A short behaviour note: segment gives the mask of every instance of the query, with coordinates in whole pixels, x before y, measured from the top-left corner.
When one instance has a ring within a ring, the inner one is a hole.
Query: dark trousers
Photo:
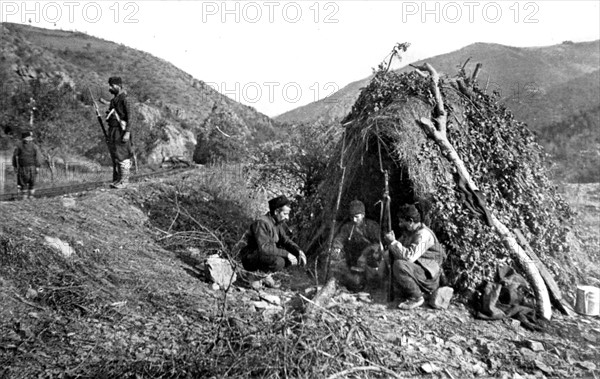
[[[37,173],[35,166],[25,166],[23,167],[19,167],[17,173],[17,184],[19,188],[24,191],[29,190],[33,190],[35,186]]]
[[[127,142],[123,142],[123,137],[125,133],[120,127],[115,127],[111,126],[108,131],[109,139],[109,147],[113,161],[120,162],[127,159],[131,159],[133,155],[132,140],[131,142],[132,135]]]
[[[242,258],[242,263],[244,267],[247,271],[254,271],[275,272],[280,271],[284,269],[286,265],[286,259],[282,257],[278,256],[265,255],[254,252],[249,254]]]
[[[423,295],[422,290],[430,292],[436,289],[439,285],[439,277],[434,279],[428,277],[424,269],[419,264],[410,262],[405,260],[395,260],[393,266],[393,276],[402,296],[409,298],[417,298]]]

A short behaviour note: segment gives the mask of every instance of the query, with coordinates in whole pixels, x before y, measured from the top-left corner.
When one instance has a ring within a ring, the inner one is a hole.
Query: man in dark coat
[[[353,200],[349,206],[349,215],[350,219],[344,223],[334,238],[332,246],[332,267],[334,273],[342,283],[351,290],[362,290],[367,280],[375,279],[376,273],[372,275],[366,274],[379,270],[378,266],[381,259],[378,255],[381,251],[380,236],[380,227],[378,223],[372,220],[365,218],[365,206],[360,200]]]
[[[244,268],[249,271],[253,271],[260,270],[266,272],[272,272],[281,271],[284,267],[298,265],[306,265],[306,257],[303,251],[290,239],[285,230],[284,226],[284,222],[289,219],[289,214],[291,210],[289,200],[284,196],[280,196],[269,200],[269,212],[263,216],[254,221],[245,235],[245,245],[240,252]]]
[[[406,204],[399,211],[400,228],[405,231],[400,238],[396,239],[393,231],[385,235],[385,239],[389,244],[389,253],[394,259],[392,267],[393,280],[400,290],[402,295],[408,299],[397,306],[401,309],[408,310],[416,308],[424,303],[423,292],[430,293],[438,288],[442,271],[441,266],[445,258],[445,252],[434,233],[422,223],[420,214],[414,205]]]
[[[109,85],[109,90],[114,96],[110,103],[106,119],[109,127],[108,130],[109,146],[113,163],[113,182],[110,187],[117,188],[125,188],[129,181],[130,171],[132,163],[133,152],[131,138],[131,122],[132,116],[126,92],[123,89],[121,77],[110,77],[108,81]]]
[[[40,149],[33,141],[33,134],[30,130],[26,132],[22,133],[22,141],[16,148],[13,154],[12,160],[12,164],[17,174],[17,186],[20,197],[30,199],[34,197],[36,178],[42,163],[42,155]]]

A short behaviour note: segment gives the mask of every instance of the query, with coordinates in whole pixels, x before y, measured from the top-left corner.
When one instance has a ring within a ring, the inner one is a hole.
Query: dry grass
[[[280,275],[284,289],[267,291],[283,300],[282,310],[258,311],[251,305],[259,293],[237,284],[227,292],[211,290],[197,264],[213,249],[229,250],[242,231],[253,205],[244,194],[245,172],[221,166],[136,185],[125,191],[96,191],[67,202],[60,198],[0,204],[2,213],[0,251],[0,377],[15,378],[48,377],[79,378],[175,378],[204,377],[263,378],[373,378],[424,376],[423,365],[432,364],[437,376],[473,378],[478,372],[498,376],[504,373],[534,374],[537,370],[535,362],[517,352],[525,339],[541,340],[548,348],[535,358],[553,368],[558,375],[573,377],[589,373],[583,365],[566,361],[585,362],[597,359],[597,351],[585,347],[597,324],[557,319],[556,328],[543,335],[513,327],[509,322],[486,323],[474,320],[462,306],[454,305],[446,312],[423,309],[410,313],[400,312],[375,295],[373,303],[363,303],[344,291],[338,292],[326,308],[310,321],[303,318],[305,289],[313,279],[301,268]],[[43,234],[58,237],[74,246],[75,254],[67,259],[42,243]],[[216,171],[234,187],[219,187]],[[198,247],[197,253],[184,256],[182,252],[192,245]],[[563,340],[556,335],[566,333]]]

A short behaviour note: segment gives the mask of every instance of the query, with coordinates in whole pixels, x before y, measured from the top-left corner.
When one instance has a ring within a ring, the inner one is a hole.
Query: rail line
[[[107,187],[113,180],[103,180],[105,181],[86,182],[62,186],[36,189],[34,198],[40,198],[55,197],[73,193],[84,192],[103,187]],[[196,167],[177,167],[141,174],[132,175],[129,182],[138,182],[144,179],[158,177],[168,175],[172,175],[189,171],[196,169]],[[9,201],[19,201],[21,200],[18,192],[11,192],[9,193],[0,194],[0,202]]]

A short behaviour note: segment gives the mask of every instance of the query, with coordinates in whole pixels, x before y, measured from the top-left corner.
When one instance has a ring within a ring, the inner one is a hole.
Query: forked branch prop
[[[447,158],[457,171],[465,180],[470,191],[479,191],[464,163],[453,146],[449,141],[446,134],[447,124],[447,114],[439,84],[440,76],[430,64],[426,63],[421,66],[413,66],[423,74],[427,74],[431,81],[431,91],[435,100],[433,118],[422,118],[417,121],[428,137],[432,138],[440,148],[443,155]],[[525,251],[519,244],[512,232],[490,211],[492,225],[505,245],[523,268],[536,296],[538,311],[543,318],[550,320],[552,313],[550,300],[547,288],[535,264],[528,256]]]

